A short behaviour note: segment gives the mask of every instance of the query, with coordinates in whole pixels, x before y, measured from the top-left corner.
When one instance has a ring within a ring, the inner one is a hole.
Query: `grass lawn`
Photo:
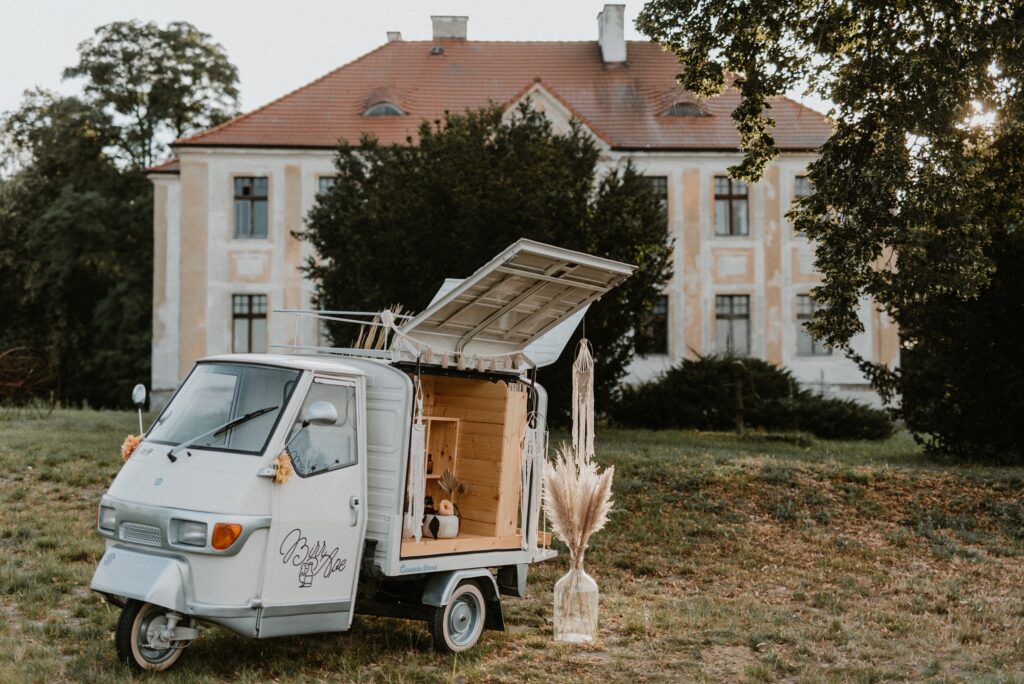
[[[468,680],[852,682],[913,681],[1024,682],[1024,470],[948,466],[928,460],[904,434],[882,444],[815,442],[803,446],[757,436],[599,430],[598,460],[616,466],[614,514],[608,528],[593,539],[587,565],[602,588],[600,643],[591,647],[570,647],[551,643],[551,589],[565,569],[565,558],[532,567],[529,598],[505,600],[508,633],[487,632],[475,650],[457,659],[433,653],[424,624],[358,616],[351,633],[260,641],[243,639],[218,628],[207,630],[163,681],[409,681]],[[0,681],[129,681],[129,671],[115,661],[112,632],[119,613],[87,589],[104,544],[93,531],[98,499],[119,466],[119,443],[135,424],[134,414],[58,411],[47,419],[6,414],[0,420]]]

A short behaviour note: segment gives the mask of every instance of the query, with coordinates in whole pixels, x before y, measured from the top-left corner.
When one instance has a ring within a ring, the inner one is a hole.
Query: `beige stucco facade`
[[[333,175],[332,150],[308,150],[186,147],[179,150],[180,174],[153,174],[155,248],[152,388],[157,401],[168,396],[198,357],[232,351],[232,294],[267,295],[269,349],[320,344],[316,322],[275,311],[311,307],[315,287],[301,275],[300,267],[312,255],[310,246],[294,237],[315,201],[320,177]],[[739,152],[623,152],[604,147],[602,163],[607,170],[630,160],[643,174],[667,178],[669,231],[674,244],[674,277],[665,289],[669,307],[668,354],[638,357],[631,366],[630,381],[650,379],[683,357],[716,352],[715,295],[739,294],[749,296],[750,354],[790,368],[802,383],[824,393],[877,401],[857,367],[842,355],[802,356],[797,353],[797,295],[806,294],[820,279],[814,268],[813,244],[794,232],[786,216],[794,197],[795,178],[804,173],[812,154],[784,153],[770,165],[761,181],[749,187],[749,236],[715,236],[714,179],[740,160]],[[238,176],[265,176],[268,180],[268,235],[263,239],[233,237],[233,179]],[[862,301],[860,315],[866,331],[853,341],[853,348],[867,358],[893,365],[898,362],[899,347],[896,327],[867,301]],[[538,87],[530,93],[531,100],[553,120],[557,130],[567,127],[570,113]],[[507,245],[494,245],[495,253]]]

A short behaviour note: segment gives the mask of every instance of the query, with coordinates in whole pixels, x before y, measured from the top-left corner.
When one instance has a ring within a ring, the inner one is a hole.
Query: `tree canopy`
[[[795,227],[816,242],[816,264],[825,281],[813,294],[823,306],[810,325],[813,334],[841,347],[863,328],[857,312],[860,299],[869,297],[891,315],[901,330],[903,371],[864,364],[882,394],[895,401],[902,395],[902,415],[933,444],[964,453],[1022,449],[1008,422],[990,426],[1003,437],[984,433],[953,436],[943,415],[970,407],[969,415],[981,414],[992,396],[1014,402],[1019,410],[1024,392],[1019,353],[1008,368],[993,368],[987,359],[992,342],[958,331],[940,332],[943,321],[964,320],[1011,269],[1022,267],[1019,231],[1022,218],[1024,107],[1021,88],[1024,71],[1024,4],[1018,0],[892,2],[875,0],[853,3],[831,0],[795,0],[783,4],[745,0],[650,0],[637,21],[641,30],[673,51],[681,60],[680,84],[706,97],[732,83],[742,96],[733,116],[741,135],[744,158],[732,173],[755,181],[777,152],[772,139],[771,98],[802,86],[831,103],[835,130],[807,171],[816,193],[801,201],[793,216]],[[1016,309],[988,309],[991,330],[1003,338],[1018,326]],[[926,407],[918,377],[944,378],[929,387]],[[989,397],[981,396],[971,376],[986,377]],[[924,370],[933,363],[955,359],[959,368]]]
[[[0,185],[0,281],[18,286],[4,288],[0,350],[23,346],[46,358],[58,372],[61,400],[98,406],[126,404],[129,388],[148,375],[149,362],[152,250],[150,186],[140,171],[122,171],[105,152],[115,132],[106,114],[76,98],[35,92],[20,109],[2,122],[22,159],[19,171]]]
[[[236,112],[238,103],[237,69],[228,59],[224,49],[209,36],[187,22],[173,22],[164,27],[135,20],[113,23],[97,28],[95,36],[78,44],[79,63],[64,70],[65,78],[85,77],[84,90],[92,102],[112,116],[118,124],[119,147],[131,165],[141,169],[150,165],[165,151],[168,140],[224,122]]]
[[[336,159],[337,174],[331,190],[322,195],[308,218],[304,235],[320,257],[309,261],[304,271],[317,282],[319,303],[327,309],[381,308],[398,303],[415,312],[424,308],[447,277],[467,277],[513,241],[525,237],[638,265],[636,274],[592,306],[586,318],[586,336],[593,341],[597,360],[597,403],[604,406],[633,354],[633,330],[639,330],[668,276],[671,250],[658,207],[647,181],[628,165],[599,174],[599,153],[591,137],[578,125],[563,135],[554,132],[548,119],[525,104],[509,117],[496,107],[459,115],[447,114],[443,121],[422,124],[416,141],[386,147],[366,136],[357,145],[341,143]],[[555,414],[568,408],[570,353],[565,353],[557,366],[540,372]],[[352,342],[350,330],[333,329],[337,344],[347,346]]]
[[[107,407],[128,405],[131,386],[149,377],[152,297],[152,188],[143,170],[163,149],[166,138],[217,122],[234,110],[237,72],[210,38],[186,23],[169,24],[165,29],[136,22],[119,22],[99,28],[95,37],[80,44],[80,61],[64,75],[84,77],[83,97],[65,97],[40,90],[28,91],[19,109],[0,115],[0,168],[9,172],[0,181],[0,283],[0,351],[23,347],[50,364],[59,379],[59,399],[66,403]]]

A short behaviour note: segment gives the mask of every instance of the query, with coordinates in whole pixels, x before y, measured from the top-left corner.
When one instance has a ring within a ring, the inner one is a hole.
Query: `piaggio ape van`
[[[259,638],[349,630],[354,612],[425,620],[438,650],[457,653],[473,647],[484,629],[504,629],[500,596],[524,596],[528,565],[555,556],[538,522],[545,443],[546,392],[535,380],[535,369],[555,361],[589,304],[629,276],[633,266],[521,239],[464,281],[449,280],[428,307],[415,317],[375,316],[387,335],[381,349],[292,349],[293,353],[224,355],[199,360],[101,498],[97,530],[107,541],[90,586],[122,609],[115,640],[118,656],[139,669],[165,670],[176,662],[203,625],[216,624],[242,635]],[[469,486],[461,500],[456,534],[437,536],[437,526],[423,525],[427,497],[440,502],[445,472]],[[353,312],[314,315],[349,321],[368,321]],[[284,479],[282,454],[286,452],[295,475]]]

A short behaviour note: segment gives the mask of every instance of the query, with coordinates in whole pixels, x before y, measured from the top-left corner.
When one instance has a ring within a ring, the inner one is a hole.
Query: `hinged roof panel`
[[[520,354],[546,333],[587,307],[625,279],[635,270],[634,266],[528,240],[521,239],[506,249],[475,273],[435,300],[422,312],[401,327],[401,333],[414,342],[439,352],[483,358]],[[546,365],[558,357],[537,359],[537,365]]]

